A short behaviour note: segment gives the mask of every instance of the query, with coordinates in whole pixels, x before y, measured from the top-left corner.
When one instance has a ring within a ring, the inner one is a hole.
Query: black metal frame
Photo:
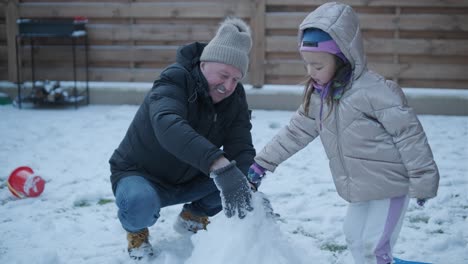
[[[78,101],[77,76],[76,69],[77,65],[76,60],[76,40],[79,38],[84,38],[85,54],[85,65],[86,97],[86,104],[90,105],[89,104],[90,97],[89,96],[89,83],[88,74],[89,70],[88,49],[88,36],[86,30],[83,30],[84,34],[79,36],[75,36],[72,34],[68,35],[40,34],[42,35],[32,34],[20,34],[16,35],[15,45],[16,47],[16,65],[17,77],[18,99],[18,105],[21,110],[22,97],[21,94],[22,87],[21,86],[22,82],[20,74],[21,64],[19,60],[19,55],[21,44],[21,39],[29,39],[31,48],[31,70],[32,88],[34,92],[35,86],[35,74],[34,51],[34,39],[39,38],[67,38],[71,39],[72,43],[73,76],[74,84],[73,90],[73,94],[75,98],[75,108],[79,107],[78,106]]]

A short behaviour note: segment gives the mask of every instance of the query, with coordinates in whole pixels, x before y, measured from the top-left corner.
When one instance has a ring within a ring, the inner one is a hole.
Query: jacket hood
[[[208,85],[207,81],[198,66],[200,62],[200,57],[204,48],[207,44],[205,43],[195,42],[190,44],[180,47],[177,52],[176,57],[176,64],[178,64],[184,68],[191,75],[192,79],[196,82],[195,86],[195,90],[191,93],[189,101],[195,100],[200,96],[203,98],[209,98],[209,94],[207,89]]]
[[[176,57],[176,62],[180,64],[185,68],[190,71],[199,63],[201,54],[203,50],[207,43],[203,43],[195,42],[190,44],[180,47],[177,52]]]
[[[328,33],[335,41],[343,53],[350,62],[352,66],[354,74],[353,78],[355,79],[359,77],[366,68],[366,58],[363,46],[363,40],[361,34],[358,17],[350,6],[343,4],[334,2],[330,2],[322,5],[308,15],[299,26],[298,39],[299,46],[302,39],[303,31],[308,28],[318,28]]]

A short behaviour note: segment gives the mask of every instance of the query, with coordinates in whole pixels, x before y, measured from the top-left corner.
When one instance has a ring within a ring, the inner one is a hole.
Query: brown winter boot
[[[149,238],[149,232],[147,228],[145,228],[145,229],[139,232],[135,233],[128,232],[127,234],[128,246],[128,251],[129,255],[132,259],[139,260],[153,256],[153,250],[148,238]]]
[[[192,233],[196,233],[200,230],[206,230],[209,223],[209,218],[206,216],[198,216],[193,214],[189,211],[183,209],[177,218],[176,222],[174,224],[174,228],[177,232],[182,233],[186,233],[187,231]]]

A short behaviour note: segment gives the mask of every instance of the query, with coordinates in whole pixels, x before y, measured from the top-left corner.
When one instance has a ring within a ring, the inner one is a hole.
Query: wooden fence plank
[[[124,81],[129,82],[127,81],[146,82],[153,82],[159,76],[163,69],[136,69],[114,68],[110,68],[106,69],[100,68],[95,68],[90,70],[90,76],[92,80],[101,81]]]
[[[468,15],[456,15],[418,14],[412,14],[410,15],[403,15],[399,16],[398,28],[404,30],[436,30],[459,31],[468,31]]]
[[[266,52],[298,52],[298,37],[294,36],[267,36],[266,39]]]
[[[121,68],[113,67],[89,67],[89,81],[104,81],[141,82],[152,82],[158,78],[163,69],[164,68],[142,68],[138,69],[119,67]],[[42,67],[36,70],[36,75],[42,79],[57,80],[72,80],[73,78],[71,70],[60,68],[61,69]],[[83,79],[84,68],[80,67],[77,68],[78,78],[79,81]],[[26,80],[31,79],[30,71],[25,71],[24,76]],[[249,76],[247,74],[245,83],[249,83]]]
[[[299,25],[307,15],[309,13],[269,13],[266,17],[266,25],[267,29],[292,29],[297,30]],[[359,14],[361,29],[365,29],[392,30],[398,26],[396,24],[397,20],[395,15],[381,14],[376,15],[372,14]]]
[[[0,24],[0,41],[4,41],[7,40],[6,31],[6,25],[4,24]]]
[[[388,78],[395,76],[399,78],[428,79],[445,79],[468,80],[468,75],[465,73],[468,72],[468,65],[459,65],[441,64],[437,65],[419,64],[413,64],[369,63],[369,68],[372,69]],[[303,62],[295,61],[286,62],[284,61],[280,63],[268,62],[266,69],[266,75],[280,75],[303,76],[305,72]]]
[[[168,62],[175,61],[176,52],[178,48],[177,46],[89,46],[89,60],[91,64],[98,62]],[[37,65],[46,64],[49,62],[63,62],[66,64],[72,61],[72,46],[34,46],[35,56],[34,58]],[[78,46],[76,49],[78,59],[80,62],[84,53],[84,47]],[[30,46],[25,46],[21,49],[24,54],[31,54]],[[30,60],[30,56],[26,56],[23,61],[27,62]]]
[[[93,40],[128,41],[134,40],[143,41],[174,41],[183,40],[190,41],[188,40],[209,41],[214,35],[218,26],[202,26],[164,25],[88,25],[87,29],[89,33],[89,37]]]
[[[409,54],[416,55],[420,54],[441,55],[463,55],[468,56],[468,40],[453,40],[421,39],[376,39],[368,39],[364,40],[365,48],[366,52],[371,53],[388,53]]]
[[[464,80],[434,80],[436,79],[429,80],[407,79],[399,79],[398,84],[402,87],[408,87],[415,88],[413,87],[436,88],[462,89],[466,89],[468,86],[468,81]],[[303,86],[305,81],[308,79],[304,76],[286,76],[270,75],[265,77],[265,82],[270,83],[286,85],[298,85]]]
[[[41,3],[39,2],[53,4],[66,2],[70,2],[70,0],[21,0],[21,2],[26,3]],[[130,0],[72,0],[75,2],[104,2],[115,3],[117,2],[126,3]],[[151,1],[153,0],[148,0]]]
[[[51,5],[48,3],[25,3],[21,5],[20,14],[21,17],[64,17],[85,16],[89,18],[97,17],[101,18],[106,17],[112,17],[119,18],[123,17],[132,18],[142,18],[146,17],[155,18],[222,18],[226,16],[233,15],[245,18],[250,16],[250,6],[245,4],[241,4],[234,2],[223,2],[219,4],[207,3],[203,2],[197,3],[173,3],[169,2],[161,3],[111,3],[81,3],[74,2],[70,3],[55,3]]]
[[[18,18],[18,0],[8,0],[6,8],[6,17],[5,21],[6,25],[6,31],[8,54],[8,80],[13,81],[17,81],[16,58],[16,46],[15,44],[16,40],[16,36],[18,31],[16,22]]]
[[[7,47],[5,46],[0,46],[0,60],[2,63],[2,65],[5,61],[7,65],[8,58],[8,56]]]
[[[366,30],[394,30],[398,29],[405,30],[427,30],[468,31],[468,15],[437,15],[433,14],[429,15],[417,14],[391,15],[393,14],[358,14],[360,21],[361,29]],[[267,29],[288,29],[297,30],[299,25],[308,13],[301,13],[268,13],[266,16],[266,25]]]
[[[7,1],[3,0],[0,3],[0,18],[1,20],[5,19],[6,15],[5,10],[6,12],[6,7]]]
[[[460,80],[468,80],[468,75],[466,74],[468,71],[468,65],[461,65],[439,64],[435,65],[425,64],[401,64],[397,65],[393,64],[370,64],[369,68],[377,71],[385,73],[385,76],[398,76],[398,78],[429,79],[437,79]]]
[[[340,2],[348,4],[352,6],[387,6],[394,7],[392,6],[427,7],[435,6],[440,7],[468,7],[468,2],[464,0],[452,0],[448,1],[442,0],[412,0],[406,1],[384,0],[344,0]],[[307,5],[305,6],[311,5],[311,1],[315,5],[321,5],[330,1],[324,0],[305,1],[303,0],[267,0],[267,5],[296,5],[300,6]]]
[[[189,3],[183,2],[185,3],[135,3],[131,4],[131,11],[132,17],[166,17],[170,18],[193,17],[205,18],[210,17],[217,18],[235,15],[245,18],[250,17],[251,11],[251,6],[247,3],[241,4],[235,1],[230,2],[210,3],[203,2]]]
[[[437,80],[435,79],[429,80],[407,79],[400,79],[398,84],[402,87],[420,87],[435,88],[462,89],[466,89],[467,86],[468,88],[468,81],[464,80]]]
[[[7,80],[8,78],[8,68],[5,66],[0,66],[0,80]]]
[[[152,82],[158,77],[162,70],[163,69],[142,69],[120,68],[101,68],[89,67],[89,81],[111,81],[134,82]],[[39,78],[53,80],[73,80],[73,71],[66,69],[49,68],[45,67],[40,67],[42,68],[37,69],[36,73]],[[25,79],[31,79],[30,71],[25,71],[24,75]],[[84,68],[77,68],[78,77],[81,77],[81,73],[84,73]],[[78,78],[79,80],[83,80],[82,78]]]
[[[399,62],[403,64],[409,63],[426,64],[458,64],[462,65],[467,63],[468,59],[468,55],[465,54],[455,55],[433,56],[429,55],[412,55],[414,54],[408,55],[400,54],[399,57]]]
[[[52,4],[46,3],[25,3],[21,4],[20,15],[22,17],[32,17],[51,18],[63,17],[86,16],[89,18],[96,17],[130,17],[129,4],[109,3],[82,3],[72,2],[70,3],[56,3]]]
[[[250,79],[252,83],[253,87],[261,87],[264,83],[265,67],[264,63],[265,59],[265,0],[254,0],[255,7],[253,9],[252,29],[253,45],[251,55],[250,70]]]
[[[417,55],[419,54],[442,55],[463,55],[468,56],[468,40],[453,40],[421,39],[397,39],[375,38],[370,38],[368,39],[364,39],[364,45],[366,53],[386,54],[390,53],[409,54]],[[271,36],[266,38],[266,52],[297,52],[297,37],[281,36]]]

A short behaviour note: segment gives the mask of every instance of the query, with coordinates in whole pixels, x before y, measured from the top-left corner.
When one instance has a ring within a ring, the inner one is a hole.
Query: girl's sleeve
[[[315,119],[305,113],[302,104],[299,109],[294,113],[290,120],[289,124],[282,128],[264,147],[255,158],[255,161],[264,168],[273,173],[277,166],[300,150],[306,146],[319,135],[317,128]]]
[[[369,102],[378,121],[383,125],[385,129],[393,138],[394,143],[408,172],[410,183],[409,195],[413,198],[431,198],[436,196],[439,182],[439,172],[426,136],[422,126],[413,109],[408,104],[401,88],[394,81],[386,81],[386,84],[380,89],[378,88],[367,94]]]

